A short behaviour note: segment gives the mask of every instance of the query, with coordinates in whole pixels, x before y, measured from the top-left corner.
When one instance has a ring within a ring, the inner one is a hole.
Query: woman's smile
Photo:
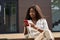
[[[30,15],[31,17],[35,17],[35,12],[33,8],[31,8],[30,11]]]

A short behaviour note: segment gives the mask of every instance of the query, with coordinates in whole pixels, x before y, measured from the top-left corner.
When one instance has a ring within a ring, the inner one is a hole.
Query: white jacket
[[[44,34],[47,38],[50,38],[54,39],[54,38],[50,30],[49,31],[48,25],[46,19],[39,19],[36,23],[35,27],[36,25],[36,27],[41,29],[45,31]],[[33,38],[35,38],[41,33],[30,26],[32,25],[29,24],[29,27],[27,27],[29,33],[28,34]],[[33,23],[32,20],[28,20],[28,24],[29,23]],[[49,34],[49,37],[48,36]]]

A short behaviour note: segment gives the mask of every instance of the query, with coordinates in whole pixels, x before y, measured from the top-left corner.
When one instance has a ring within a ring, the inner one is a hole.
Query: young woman
[[[25,19],[25,21],[27,21],[27,22],[24,22],[25,27],[24,27],[24,34],[29,36],[28,37],[31,37],[34,38],[35,40],[53,40],[53,37],[50,34],[51,33],[50,30],[49,31],[48,25],[46,20],[42,14],[42,12],[39,6],[38,5],[32,6],[28,9],[27,14]],[[48,35],[47,33],[49,33]],[[49,37],[47,37],[49,35]],[[47,34],[47,35],[46,35]],[[51,36],[51,37],[50,37]]]

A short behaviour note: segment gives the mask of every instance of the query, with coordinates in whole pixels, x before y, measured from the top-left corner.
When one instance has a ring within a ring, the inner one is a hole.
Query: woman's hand
[[[38,28],[34,25],[36,24],[30,23],[31,27],[37,30]]]
[[[24,20],[24,24],[26,26],[24,27],[29,26],[29,24],[27,20]]]
[[[31,27],[32,27],[40,32],[42,32],[44,31],[40,29],[36,27],[35,28],[35,24],[30,23]]]
[[[24,25],[25,28],[27,26],[25,22]]]
[[[31,23],[30,22],[31,27],[35,27],[35,24]]]
[[[24,22],[24,26],[27,27],[28,26],[27,23]]]

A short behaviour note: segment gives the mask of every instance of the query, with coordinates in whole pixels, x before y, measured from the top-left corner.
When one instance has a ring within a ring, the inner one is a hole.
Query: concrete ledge
[[[2,38],[13,39],[25,38],[24,34],[22,33],[18,33],[14,34],[0,34],[0,40]],[[60,32],[53,32],[53,36],[56,38],[60,38]]]
[[[0,34],[0,40],[2,38],[13,39],[25,38],[24,34],[23,33],[20,33],[16,34]]]
[[[60,38],[60,32],[53,32],[53,36],[56,38]]]

